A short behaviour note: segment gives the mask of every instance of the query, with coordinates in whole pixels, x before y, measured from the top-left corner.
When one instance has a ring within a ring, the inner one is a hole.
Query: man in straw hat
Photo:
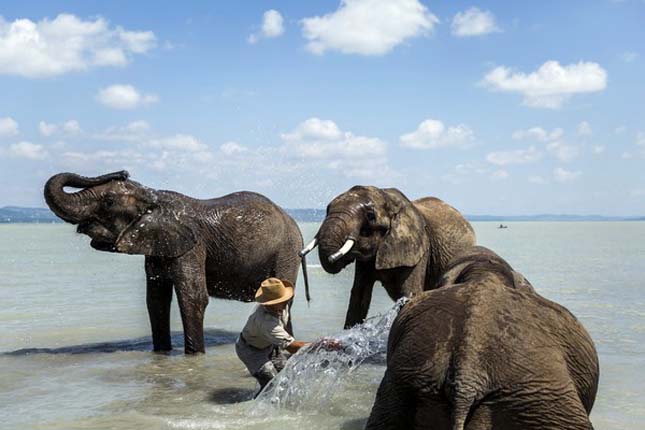
[[[294,353],[310,343],[297,341],[285,328],[289,319],[288,305],[294,295],[294,289],[293,284],[286,280],[275,278],[268,278],[262,282],[256,293],[256,301],[259,305],[249,317],[236,343],[236,353],[252,375],[257,379],[261,386],[260,391],[274,378],[284,365],[277,360],[272,361],[272,356],[276,352],[283,350]]]

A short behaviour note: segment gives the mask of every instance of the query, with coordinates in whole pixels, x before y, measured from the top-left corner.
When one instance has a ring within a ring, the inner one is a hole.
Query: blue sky
[[[347,0],[340,1],[168,2],[2,2],[0,14],[0,205],[43,206],[42,185],[51,174],[67,170],[90,176],[128,168],[133,179],[155,188],[171,189],[204,199],[243,189],[259,191],[285,207],[324,207],[334,196],[356,184],[398,187],[411,198],[435,194],[468,214],[514,214],[559,213],[619,215],[645,215],[645,24],[645,1],[437,2],[410,0]]]

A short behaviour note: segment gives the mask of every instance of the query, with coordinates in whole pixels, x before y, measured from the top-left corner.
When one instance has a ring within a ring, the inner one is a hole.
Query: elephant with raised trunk
[[[184,331],[185,353],[204,352],[203,319],[209,296],[250,302],[262,280],[269,277],[277,277],[295,283],[299,266],[298,250],[302,247],[302,238],[296,222],[279,207],[262,195],[250,192],[239,192],[208,200],[199,200],[171,191],[155,190],[128,179],[128,172],[123,171],[92,178],[84,177],[70,173],[57,174],[47,181],[44,191],[46,202],[55,214],[67,222],[78,225],[77,231],[91,237],[91,246],[96,250],[145,255],[145,269],[147,277],[147,303],[155,352],[172,350],[170,331],[170,309],[173,287],[178,300]],[[73,193],[65,192],[64,187],[83,189]]]
[[[405,305],[393,324],[388,338],[387,369],[379,387],[366,430],[399,430],[424,429],[447,430],[478,430],[482,429],[521,430],[593,429],[589,417],[597,392],[599,373],[598,357],[592,340],[580,322],[565,308],[540,296],[525,278],[492,251],[482,247],[475,247],[449,264],[438,288],[418,295]]]
[[[300,254],[305,255],[317,245],[321,264],[326,272],[334,274],[355,261],[355,276],[345,322],[345,329],[364,321],[369,310],[374,282],[380,281],[392,299],[397,300],[404,296],[410,297],[432,287],[438,280],[448,262],[454,257],[475,244],[475,235],[471,226],[457,210],[437,198],[427,197],[411,201],[400,191],[394,188],[382,189],[371,186],[355,186],[346,192],[339,195],[328,205],[326,216],[315,238]]]

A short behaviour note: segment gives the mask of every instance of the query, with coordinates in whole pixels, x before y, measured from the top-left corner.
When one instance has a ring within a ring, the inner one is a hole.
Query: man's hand
[[[343,346],[341,342],[335,339],[331,338],[323,338],[315,344],[314,345],[314,346],[318,346],[326,350],[333,351],[337,351],[343,349]]]
[[[299,341],[294,340],[293,342],[286,347],[286,349],[289,353],[294,354],[300,349],[310,344],[310,343]]]

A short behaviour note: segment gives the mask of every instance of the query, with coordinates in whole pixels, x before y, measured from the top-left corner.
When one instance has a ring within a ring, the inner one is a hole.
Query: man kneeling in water
[[[285,329],[289,318],[288,304],[292,300],[294,293],[293,285],[288,281],[275,278],[269,278],[262,282],[256,293],[256,302],[259,304],[248,320],[236,342],[236,353],[252,375],[257,379],[261,386],[260,391],[271,381],[284,366],[284,360],[275,359],[276,355],[280,358],[281,352],[285,350],[292,354],[310,343],[295,340]]]

